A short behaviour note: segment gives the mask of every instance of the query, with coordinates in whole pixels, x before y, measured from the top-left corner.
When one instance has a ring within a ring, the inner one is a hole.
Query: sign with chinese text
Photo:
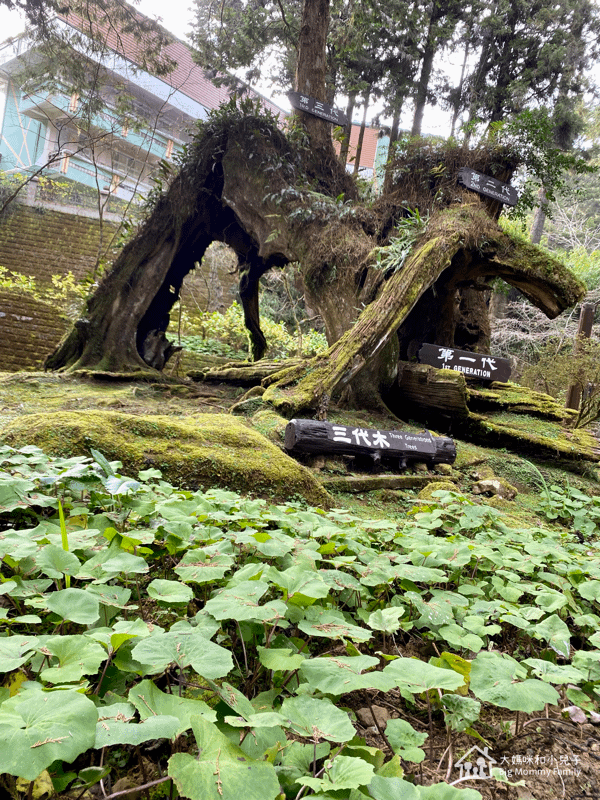
[[[458,180],[464,187],[514,207],[517,204],[519,197],[515,188],[494,178],[487,176],[467,167],[459,169]]]
[[[511,365],[508,359],[459,350],[452,348],[429,344],[423,344],[418,354],[420,362],[442,369],[448,369],[461,372],[467,377],[504,382],[508,381],[511,373]]]
[[[292,454],[336,454],[370,459],[372,467],[378,467],[384,463],[404,469],[409,461],[418,461],[430,463],[454,463],[456,456],[456,448],[453,440],[448,437],[433,436],[427,431],[416,433],[396,430],[386,431],[306,419],[293,419],[287,424],[285,432],[285,449]]]
[[[432,435],[428,432],[414,434],[396,431],[384,431],[332,424],[328,424],[328,438],[335,442],[361,446],[383,451],[388,450],[400,450],[417,451],[422,454],[434,454],[436,450],[436,445]]]
[[[298,110],[304,111],[320,118],[341,126],[347,125],[349,121],[345,113],[341,110],[303,94],[296,92],[289,92],[288,96],[291,106]]]

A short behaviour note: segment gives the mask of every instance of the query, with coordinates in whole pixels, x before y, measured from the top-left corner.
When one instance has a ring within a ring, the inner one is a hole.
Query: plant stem
[[[105,795],[105,800],[111,800],[114,798],[121,797],[124,795],[129,795],[135,792],[139,792],[168,781],[172,781],[172,777],[168,776],[147,783],[134,788],[128,788],[124,790],[113,793],[109,795]]]
[[[426,690],[426,696],[428,713],[429,725],[429,739],[430,763],[433,764],[433,725],[431,703],[431,699],[429,694],[429,690]]]

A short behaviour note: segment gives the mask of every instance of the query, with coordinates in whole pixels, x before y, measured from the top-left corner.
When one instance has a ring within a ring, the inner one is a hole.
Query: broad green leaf
[[[586,680],[596,682],[600,681],[600,650],[589,651],[583,650],[578,650],[574,655],[572,661],[572,665],[584,673]]]
[[[420,787],[399,778],[374,775],[369,786],[369,796],[375,800],[419,800],[420,796],[419,791]]]
[[[61,546],[50,544],[42,548],[34,559],[37,566],[41,573],[55,579],[61,578],[64,574],[72,576],[77,573],[81,565],[79,559],[73,553],[65,551]]]
[[[51,637],[45,641],[41,651],[58,659],[60,665],[48,667],[42,670],[40,676],[43,681],[55,684],[79,681],[82,676],[96,674],[100,666],[107,659],[107,651],[99,644],[83,635],[65,635]]]
[[[229,619],[234,619],[238,621],[246,620],[269,621],[279,618],[284,619],[287,608],[282,601],[270,601],[261,606],[259,601],[269,588],[269,584],[259,580],[243,581],[232,588],[221,590],[217,596],[209,600],[205,605],[204,610],[218,620]]]
[[[308,635],[333,639],[346,638],[357,641],[366,641],[372,638],[372,632],[348,622],[341,612],[327,610],[319,606],[311,606],[306,611],[305,618],[298,623],[298,628]]]
[[[308,659],[303,662],[300,668],[300,672],[308,682],[312,688],[327,694],[340,695],[361,689],[374,688],[383,691],[388,691],[395,686],[395,679],[379,671],[364,672],[379,664],[379,659],[372,656],[360,655],[355,657],[337,657]]]
[[[149,596],[160,602],[168,604],[177,604],[188,603],[193,597],[193,590],[182,582],[159,579],[155,579],[148,585],[147,590]]]
[[[557,610],[565,606],[568,602],[567,597],[561,592],[544,587],[542,591],[538,592],[534,597],[535,603],[549,613]]]
[[[438,626],[448,624],[454,622],[454,608],[452,604],[446,601],[443,597],[439,598],[431,597],[428,601],[415,592],[406,592],[404,597],[414,605],[421,616],[418,622],[419,625],[434,626]]]
[[[587,580],[589,581],[584,581],[577,586],[577,590],[583,598],[589,601],[595,601],[600,600],[600,580]]]
[[[201,633],[196,633],[193,629],[189,632],[185,631],[178,631],[163,633],[149,637],[136,644],[132,651],[133,658],[145,665],[146,674],[153,674],[164,671],[170,664],[175,664],[182,669],[191,665],[196,672],[204,678],[213,679],[224,677],[233,667],[233,661],[229,651],[205,638]]]
[[[44,693],[37,688],[26,690],[4,702],[0,707],[0,771],[32,781],[55,760],[70,763],[78,756],[94,746],[97,716],[97,709],[89,698],[75,690],[62,690]]]
[[[211,682],[210,680],[209,684],[212,690],[220,697],[224,704],[236,712],[236,714],[247,719],[255,713],[256,709],[249,699],[237,689],[230,684],[224,681],[219,685]]]
[[[364,591],[359,581],[353,576],[342,570],[320,569],[318,573],[326,584],[332,588],[341,591],[345,589],[351,589],[359,592]]]
[[[483,648],[485,643],[478,635],[469,632],[456,623],[442,626],[438,630],[438,635],[442,637],[451,645],[457,648],[463,648],[470,651],[477,652]]]
[[[90,584],[86,587],[86,591],[97,596],[100,603],[107,606],[119,608],[125,608],[131,596],[131,589],[123,586],[115,585]]]
[[[104,483],[106,490],[112,495],[119,495],[128,494],[129,492],[133,492],[140,488],[140,483],[136,480],[119,476],[109,476]]]
[[[281,714],[271,711],[261,713],[255,713],[250,715],[246,718],[239,716],[226,715],[224,719],[225,723],[234,727],[259,729],[260,728],[272,728],[280,726],[285,723],[285,719]]]
[[[298,779],[297,783],[308,786],[317,791],[321,790],[325,792],[356,789],[364,785],[368,785],[374,775],[374,767],[362,759],[339,755],[330,762],[326,762],[324,778],[303,777]]]
[[[454,730],[458,732],[462,732],[471,727],[479,718],[481,708],[481,704],[477,701],[469,697],[465,697],[455,694],[446,693],[442,698],[442,703],[445,710],[444,712],[446,724]]]
[[[216,726],[200,717],[192,719],[192,726],[198,748],[198,756],[181,753],[173,755],[169,761],[168,773],[173,779],[180,794],[190,800],[273,800],[279,795],[279,782],[273,765],[267,761],[252,760],[238,747],[231,742]]]
[[[165,693],[159,690],[151,680],[144,680],[130,690],[128,697],[138,711],[141,721],[155,715],[163,715],[177,718],[179,722],[175,736],[191,728],[191,717],[200,716],[211,722],[215,722],[217,718],[216,712],[208,706],[205,702]]]
[[[305,744],[294,741],[281,753],[282,764],[291,767],[297,768],[299,774],[305,774],[311,771],[316,754],[317,761],[328,756],[331,748],[328,742],[324,742],[317,744],[315,748],[312,744]]]
[[[417,659],[407,658],[397,658],[384,668],[383,674],[393,677],[397,686],[408,689],[411,693],[420,693],[432,689],[445,689],[452,691],[464,685],[464,678],[455,671],[436,667]]]
[[[549,683],[556,684],[572,683],[577,684],[585,681],[586,677],[582,671],[570,665],[558,665],[551,662],[535,658],[527,658],[522,663],[530,667],[536,676]]]
[[[174,570],[183,581],[201,584],[216,581],[222,578],[234,563],[234,558],[230,555],[218,552],[208,553],[203,549],[196,549],[187,551]]]
[[[546,640],[552,649],[562,656],[566,658],[570,657],[570,632],[568,627],[564,621],[556,614],[552,614],[536,624],[533,634],[536,638],[540,638]]]
[[[478,699],[511,710],[529,713],[543,709],[546,703],[556,704],[560,698],[555,689],[544,682],[536,679],[518,680],[526,675],[525,668],[510,656],[493,652],[481,651],[472,663],[471,671],[470,688]]]
[[[91,625],[97,621],[100,615],[98,596],[81,589],[70,588],[50,593],[46,598],[45,604],[48,609],[64,619],[85,625]]]
[[[298,669],[306,658],[306,655],[298,653],[294,654],[292,648],[267,648],[259,645],[257,649],[259,656],[260,663],[268,669],[275,671],[292,671]]]
[[[25,636],[16,634],[9,636],[0,636],[0,672],[9,672],[16,669],[27,661],[35,651],[38,640],[36,636]]]
[[[388,607],[374,612],[370,614],[367,620],[367,624],[371,629],[392,633],[398,630],[401,626],[400,620],[406,611],[401,605],[396,607]]]
[[[414,582],[434,583],[438,584],[449,580],[445,572],[439,569],[413,565],[414,564],[397,564],[395,568],[396,577],[410,580]]]
[[[355,736],[355,730],[347,713],[338,708],[326,699],[318,699],[307,696],[299,696],[285,699],[281,707],[280,712],[288,721],[295,732],[301,736],[317,741],[324,739],[335,742],[347,742]]]
[[[299,565],[295,565],[282,572],[274,568],[270,569],[266,577],[284,591],[284,600],[302,605],[307,605],[317,599],[325,598],[329,594],[330,588],[321,578],[318,572],[309,570]]]
[[[102,571],[105,575],[116,576],[119,574],[143,574],[149,571],[149,567],[144,558],[122,551],[102,562],[101,567]]]
[[[425,753],[420,746],[424,743],[427,738],[427,734],[416,731],[408,722],[402,719],[390,719],[387,723],[385,730],[386,737],[395,753],[407,761],[415,763],[419,763],[425,759]]]
[[[126,710],[128,704],[118,703],[117,704],[103,707],[98,709],[98,720],[96,728],[95,749],[121,744],[136,745],[154,739],[172,739],[176,737],[180,722],[175,716],[153,715],[138,723],[132,722],[130,714]]]
[[[481,637],[484,636],[492,636],[500,633],[502,629],[501,626],[494,624],[486,624],[486,619],[480,616],[474,615],[466,615],[462,621],[462,624],[464,628]]]

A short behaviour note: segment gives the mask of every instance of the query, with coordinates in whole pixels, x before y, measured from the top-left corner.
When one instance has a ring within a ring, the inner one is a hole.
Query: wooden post
[[[589,339],[591,335],[593,323],[595,306],[589,302],[582,305],[581,310],[578,331],[574,347],[574,355],[577,355],[581,350],[583,339]],[[570,385],[567,392],[565,407],[569,409],[578,410],[580,405],[581,397],[581,382],[577,382]]]

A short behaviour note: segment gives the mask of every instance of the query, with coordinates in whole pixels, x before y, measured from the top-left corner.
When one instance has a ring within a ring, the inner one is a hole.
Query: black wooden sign
[[[401,431],[384,431],[306,419],[293,419],[287,424],[285,432],[285,449],[293,453],[341,454],[370,457],[375,465],[383,461],[393,461],[403,469],[408,460],[435,463],[453,463],[456,457],[456,448],[452,438],[432,436],[428,431],[421,433],[413,433]]]
[[[346,126],[349,122],[348,118],[345,113],[341,110],[303,94],[296,92],[289,92],[288,97],[293,108],[306,112],[340,126]]]
[[[514,207],[517,204],[519,197],[515,188],[492,177],[487,176],[467,167],[459,169],[458,180],[464,187]]]
[[[423,344],[418,354],[420,362],[442,369],[449,369],[461,372],[467,377],[504,382],[508,381],[511,373],[511,365],[508,359],[459,350],[452,348],[429,344]]]

